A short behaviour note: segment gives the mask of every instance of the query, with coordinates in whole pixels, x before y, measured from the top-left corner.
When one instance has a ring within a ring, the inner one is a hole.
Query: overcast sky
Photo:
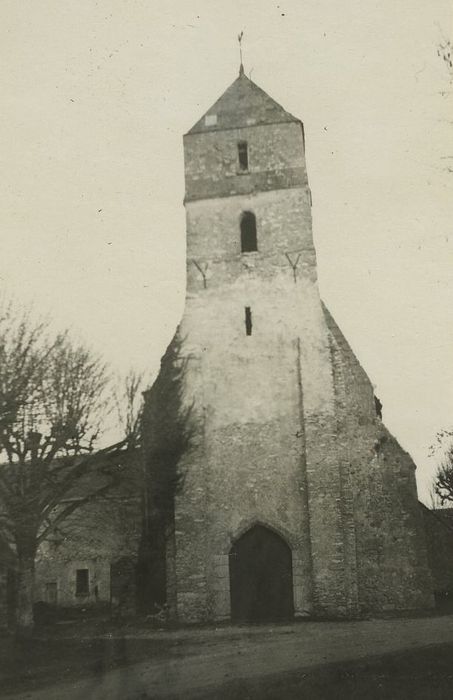
[[[420,491],[425,500],[434,462],[426,457],[437,430],[453,426],[453,174],[446,171],[453,148],[452,103],[447,94],[448,73],[435,51],[440,40],[453,34],[450,0],[348,0],[347,4],[323,0],[282,0],[279,4],[265,0],[213,0],[157,2],[153,0],[3,0],[0,4],[1,111],[0,115],[1,203],[0,285],[54,317],[58,326],[71,326],[119,371],[138,366],[152,375],[183,311],[185,285],[182,136],[236,77],[238,68],[237,33],[243,29],[245,72],[285,108],[305,123],[308,174],[313,197],[314,236],[318,257],[321,294],[368,373],[384,406],[384,421],[417,462]]]

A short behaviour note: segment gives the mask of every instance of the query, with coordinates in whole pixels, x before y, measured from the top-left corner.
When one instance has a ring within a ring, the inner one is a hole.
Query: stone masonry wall
[[[334,390],[328,336],[316,281],[316,264],[311,231],[310,195],[306,184],[301,188],[299,175],[290,176],[294,163],[305,174],[301,125],[293,123],[256,128],[250,147],[259,142],[264,163],[268,152],[270,163],[258,166],[276,171],[275,138],[281,139],[286,149],[281,166],[290,180],[291,188],[256,192],[252,174],[249,194],[191,201],[203,177],[209,179],[211,163],[201,157],[192,164],[193,149],[211,154],[212,148],[206,139],[191,147],[193,137],[186,138],[188,286],[185,312],[180,329],[183,354],[187,361],[186,378],[187,404],[195,406],[199,431],[195,447],[183,462],[184,487],[177,500],[175,530],[178,615],[185,620],[228,618],[229,612],[228,552],[238,535],[257,522],[277,531],[292,548],[295,611],[301,614],[315,610],[328,614],[347,614],[357,603],[344,579],[351,542],[343,536],[346,517],[340,506],[341,475],[336,454]],[[253,211],[257,219],[258,253],[240,253],[239,222],[243,210]],[[232,194],[227,179],[228,164],[219,156],[218,178],[223,194]],[[253,328],[251,337],[244,333],[244,307],[251,307]],[[215,134],[229,144],[235,150],[236,134]]]
[[[334,369],[338,424],[338,439],[344,473],[349,479],[349,489],[354,513],[359,604],[362,612],[432,606],[432,586],[427,561],[425,534],[417,497],[414,465],[408,454],[404,452],[376,415],[371,383],[327,310],[326,317],[331,333],[332,360]]]
[[[206,199],[288,188],[308,186],[305,165],[303,158],[303,134],[301,124],[297,122],[259,126],[200,134],[189,134],[184,139],[186,184],[186,201]],[[249,168],[247,172],[241,172],[238,168],[236,143],[243,140],[247,141],[249,153]]]
[[[438,599],[446,598],[453,599],[453,528],[443,520],[441,515],[428,509],[424,505],[419,504],[420,509],[424,520],[428,550],[428,557],[433,580],[433,589],[435,594]]]
[[[355,615],[359,612],[429,605],[431,590],[412,462],[376,418],[371,384],[335,324],[320,303],[311,225],[311,198],[306,175],[302,125],[285,112],[280,123],[233,128],[202,129],[202,121],[184,138],[186,186],[187,256],[187,290],[185,312],[179,329],[184,375],[184,402],[191,407],[196,430],[191,449],[179,465],[184,478],[175,503],[175,530],[168,565],[171,583],[168,595],[175,616],[186,622],[230,618],[229,553],[233,544],[249,527],[259,523],[277,532],[291,548],[293,561],[293,591],[295,614]],[[258,251],[241,253],[240,220],[246,210],[256,216]],[[242,92],[251,88],[241,81],[227,94],[225,115],[221,110],[225,95],[213,108],[218,111],[218,125],[237,117],[230,103],[235,94],[249,124]],[[246,172],[239,171],[237,143],[248,141],[249,168]],[[245,308],[251,312],[252,330],[246,334]]]
[[[57,604],[65,607],[80,606],[84,607],[93,605],[110,603],[110,566],[123,557],[137,558],[141,521],[140,503],[138,498],[105,498],[96,503],[87,504],[74,512],[65,522],[59,535],[42,544],[38,553],[36,564],[35,600],[48,602],[46,588],[48,584],[57,584]],[[89,591],[87,596],[76,595],[76,569],[89,569]]]

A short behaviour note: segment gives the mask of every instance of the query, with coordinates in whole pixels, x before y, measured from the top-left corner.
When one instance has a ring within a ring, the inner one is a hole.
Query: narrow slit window
[[[240,141],[238,144],[238,149],[239,169],[242,171],[248,171],[248,146],[246,141]]]
[[[76,596],[84,596],[89,595],[89,569],[76,569]]]
[[[257,240],[256,217],[252,212],[247,211],[242,214],[240,223],[241,237],[241,250],[243,253],[257,251]]]
[[[251,308],[249,307],[245,307],[245,321],[246,335],[251,337],[252,333],[252,317]]]

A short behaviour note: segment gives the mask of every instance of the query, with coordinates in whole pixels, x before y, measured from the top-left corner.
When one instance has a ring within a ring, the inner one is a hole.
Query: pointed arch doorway
[[[291,619],[294,613],[293,592],[292,557],[291,549],[283,539],[273,531],[261,525],[255,525],[244,533],[232,546],[229,556],[231,615],[232,621],[274,621]]]

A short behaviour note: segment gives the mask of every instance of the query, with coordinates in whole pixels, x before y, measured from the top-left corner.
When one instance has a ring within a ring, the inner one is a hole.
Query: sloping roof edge
[[[300,120],[287,111],[260,87],[244,74],[236,78],[232,83],[184,135],[188,135],[222,130],[230,128],[240,128],[265,124],[288,122],[300,122]],[[227,117],[224,121],[220,120],[215,124],[207,125],[204,120],[207,116],[223,114]],[[246,98],[250,100],[249,120],[254,123],[248,123],[240,108]]]

